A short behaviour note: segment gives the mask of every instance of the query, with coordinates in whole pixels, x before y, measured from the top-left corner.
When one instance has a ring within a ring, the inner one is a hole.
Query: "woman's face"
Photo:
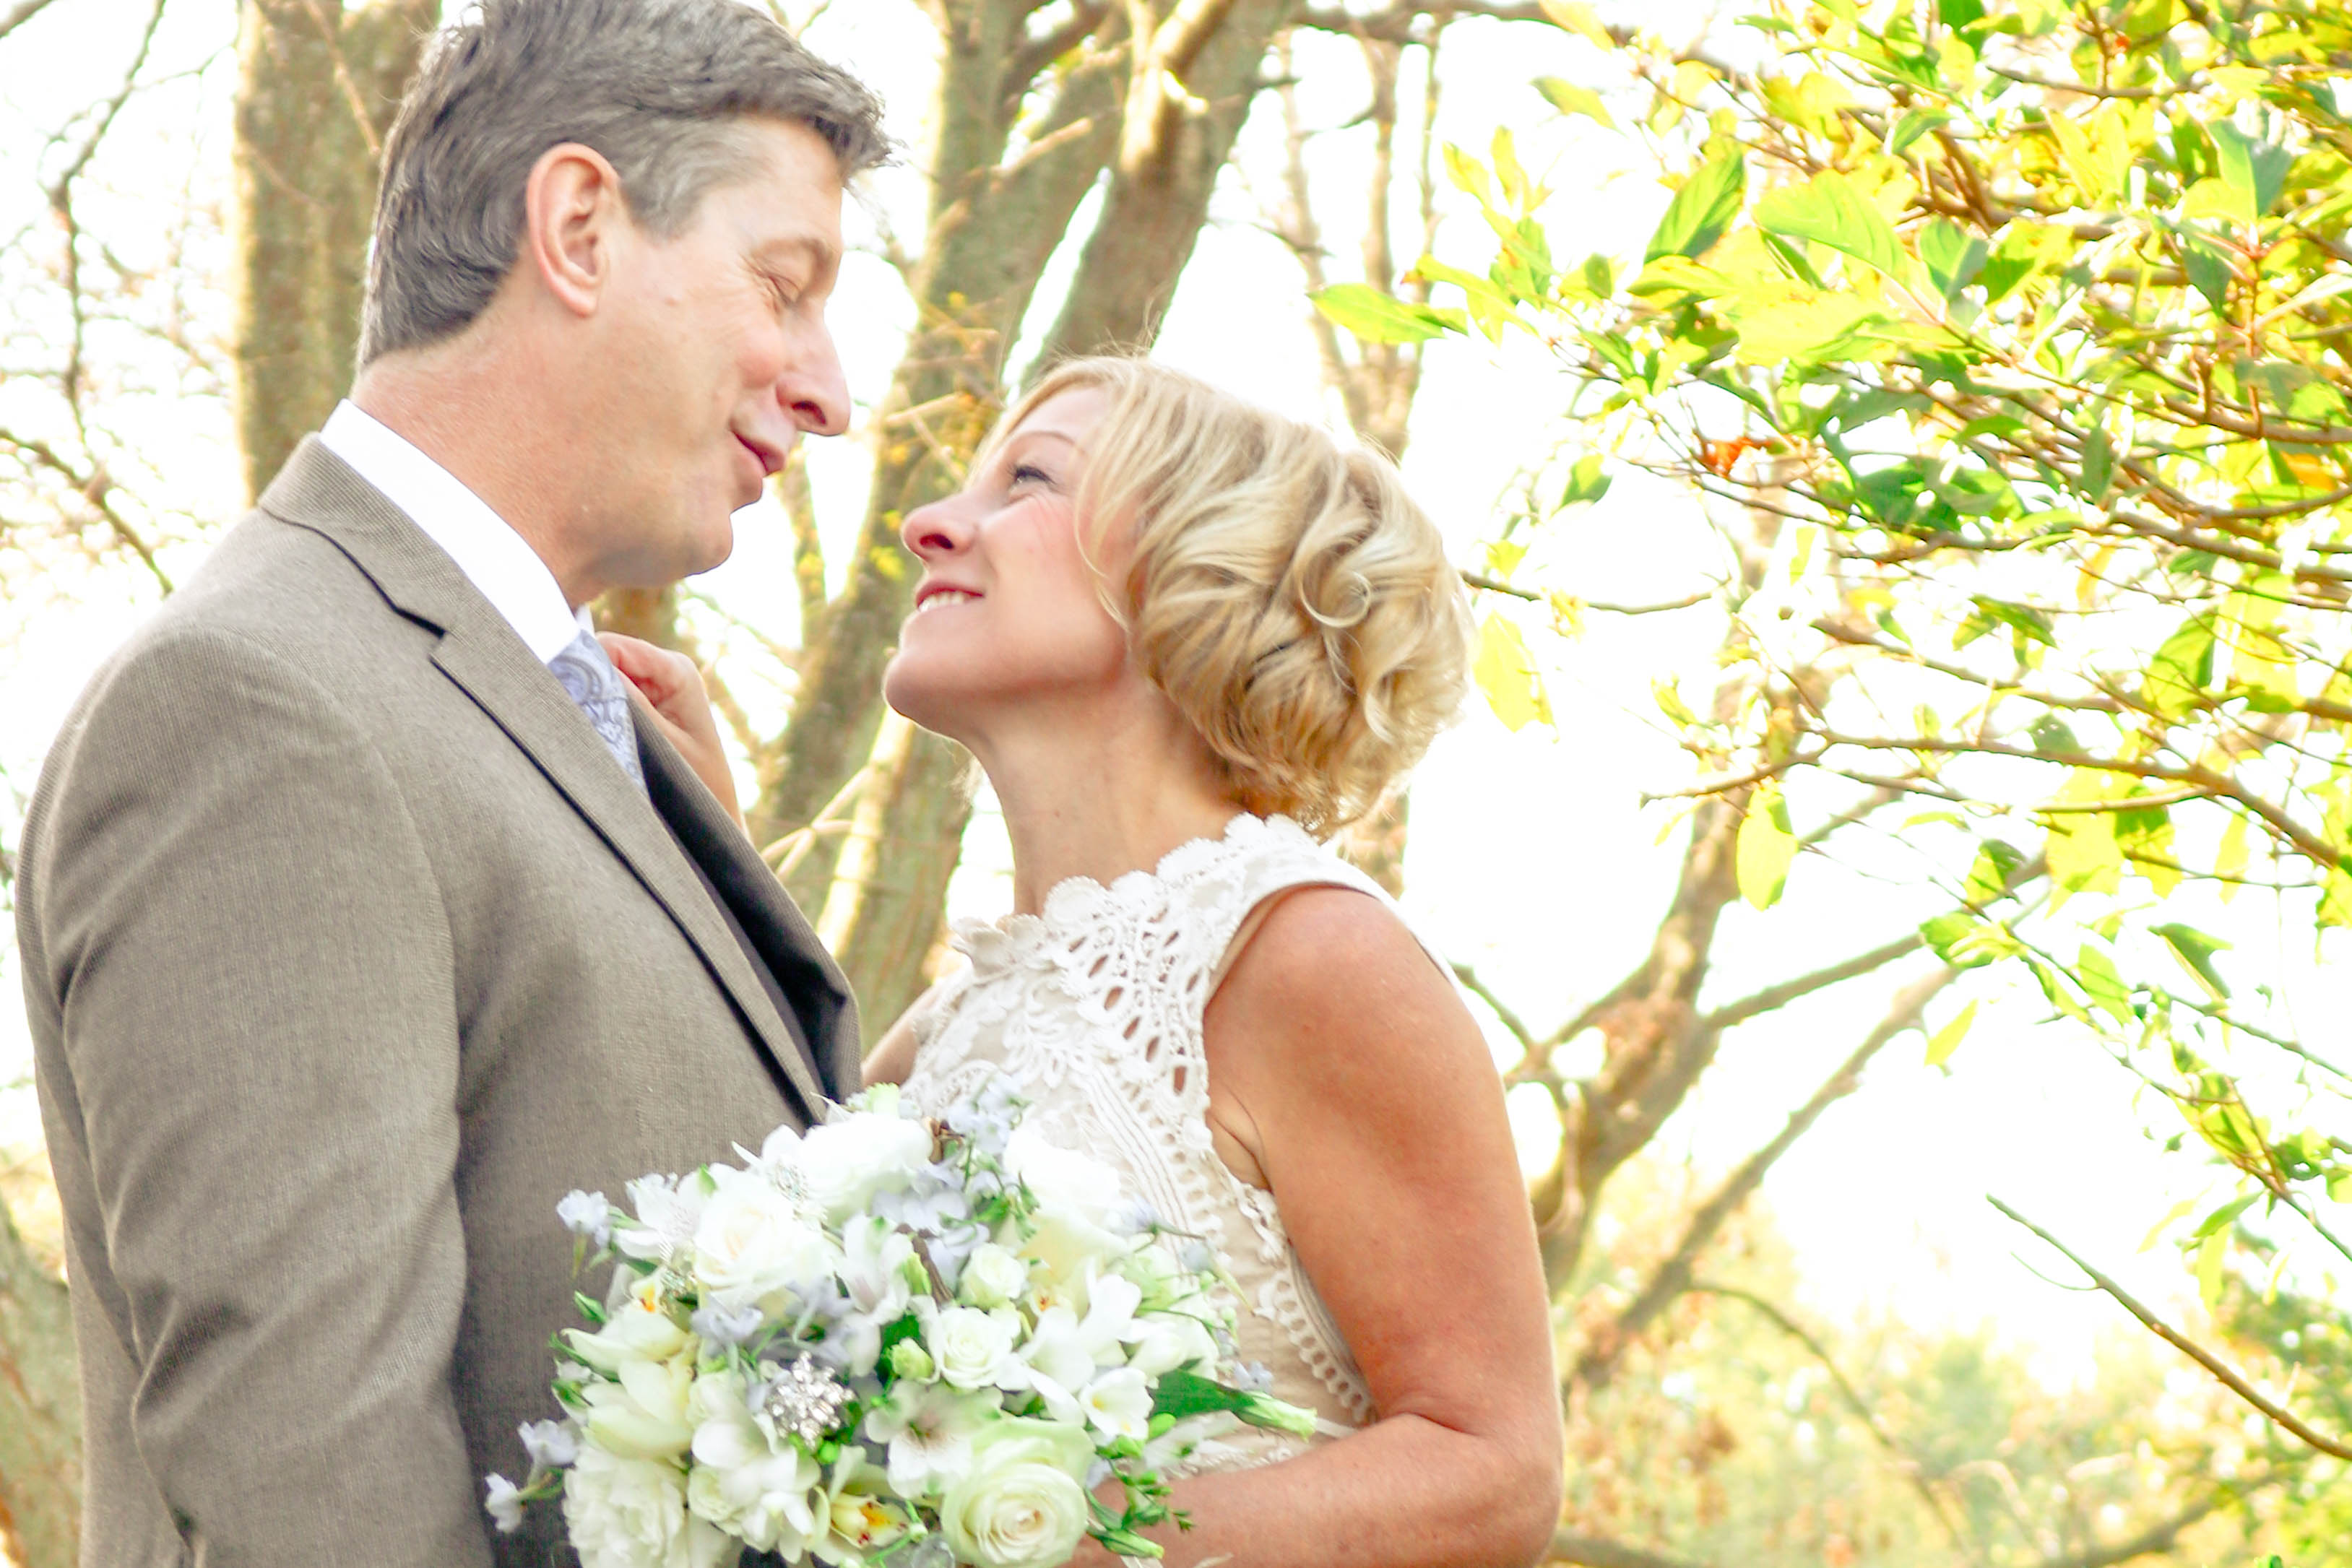
[[[900,535],[925,568],[897,653],[885,675],[885,694],[893,707],[929,729],[968,740],[995,714],[1024,706],[1061,707],[1140,684],[1129,667],[1127,636],[1098,598],[1098,578],[1081,549],[1075,501],[1087,441],[1108,405],[1103,390],[1084,388],[1061,393],[1038,405],[969,477],[962,492],[918,509],[906,517]]]

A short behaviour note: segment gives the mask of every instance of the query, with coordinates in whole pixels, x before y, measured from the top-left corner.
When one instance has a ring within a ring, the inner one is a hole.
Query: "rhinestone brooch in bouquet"
[[[905,1111],[894,1088],[871,1089],[805,1134],[782,1128],[742,1164],[631,1182],[626,1213],[595,1195],[572,1193],[558,1212],[579,1239],[576,1258],[618,1260],[605,1303],[578,1298],[590,1326],[560,1333],[555,1394],[566,1416],[522,1428],[531,1469],[522,1485],[491,1475],[487,1506],[502,1531],[520,1529],[528,1503],[560,1498],[563,1521],[586,1568],[700,1568],[734,1563],[744,1547],[844,1568],[1053,1568],[1087,1534],[1126,1557],[1160,1554],[1138,1531],[1171,1520],[1166,1474],[1241,1422],[1309,1434],[1312,1414],[1266,1396],[1262,1372],[1235,1364],[1231,1313],[1208,1248],[1166,1229],[1108,1167],[1021,1124],[1025,1104],[999,1079],[936,1124]]]

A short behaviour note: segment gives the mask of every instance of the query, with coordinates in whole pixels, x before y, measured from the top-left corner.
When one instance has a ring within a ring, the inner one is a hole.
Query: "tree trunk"
[[[383,139],[439,11],[438,0],[379,0],[345,10],[341,0],[245,0],[240,23],[240,68],[234,140],[236,305],[233,352],[235,397],[247,487],[257,497],[304,434],[320,425],[352,382]]]
[[[24,1244],[4,1202],[0,1202],[0,1548],[25,1568],[71,1568],[78,1559],[81,1490],[81,1417],[77,1363],[67,1287],[44,1270]]]
[[[1051,122],[1008,167],[1047,152],[1050,173],[1026,180],[948,158],[958,125],[947,104],[969,99],[971,79],[1004,79],[960,46],[987,35],[969,25],[950,27],[950,64],[942,79],[942,169],[933,235],[919,272],[923,319],[943,323],[911,342],[883,419],[874,494],[849,590],[825,613],[825,639],[805,668],[782,780],[756,831],[765,841],[809,820],[865,758],[883,803],[872,852],[855,889],[835,889],[830,855],[808,855],[793,886],[803,902],[854,911],[838,924],[836,950],[878,1032],[922,989],[970,810],[970,759],[958,747],[925,735],[876,756],[880,676],[916,575],[896,538],[906,512],[951,489],[1004,400],[1003,353],[1055,243],[1103,167],[1110,167],[1104,207],[1037,364],[1076,354],[1148,346],[1206,215],[1209,198],[1257,88],[1260,63],[1292,0],[1239,0],[1226,7],[1172,7],[1148,39],[1127,37],[1122,58],[1108,52],[1121,20],[1107,11],[1095,47],[1061,82],[1057,148]],[[964,147],[999,157],[1005,141],[968,133]]]

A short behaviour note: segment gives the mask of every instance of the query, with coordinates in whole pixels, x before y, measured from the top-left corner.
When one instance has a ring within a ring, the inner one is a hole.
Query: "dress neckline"
[[[1015,966],[1035,955],[1048,941],[1108,902],[1135,903],[1188,881],[1214,862],[1272,839],[1290,840],[1311,849],[1318,842],[1293,819],[1278,813],[1263,817],[1238,810],[1217,835],[1192,838],[1166,852],[1154,867],[1130,869],[1106,883],[1083,873],[1064,878],[1046,892],[1037,914],[1013,912],[992,920],[969,916],[950,923],[950,944],[971,960],[976,970],[988,971]]]

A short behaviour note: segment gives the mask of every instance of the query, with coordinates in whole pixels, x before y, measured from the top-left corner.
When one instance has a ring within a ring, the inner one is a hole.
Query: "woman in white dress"
[[[1090,359],[1058,367],[1005,418],[958,494],[910,514],[901,534],[925,568],[885,689],[896,710],[972,749],[993,785],[1013,846],[1013,913],[953,933],[970,965],[932,989],[874,1049],[867,1072],[937,1109],[999,1070],[1019,1081],[1041,1132],[1116,1165],[1171,1228],[1204,1239],[1240,1287],[1240,1353],[1267,1369],[1275,1394],[1318,1410],[1322,1437],[1304,1445],[1256,1429],[1202,1455],[1172,1496],[1192,1528],[1156,1530],[1173,1568],[1401,1568],[1528,1563],[1542,1556],[1559,1507],[1560,1430],[1546,1294],[1497,1079],[1480,1033],[1445,974],[1379,888],[1317,840],[1373,802],[1462,702],[1469,620],[1434,528],[1383,459],[1147,361]],[[723,800],[733,791],[691,664],[639,644],[615,643],[614,654]],[[1086,1541],[1078,1563],[1112,1561]]]

